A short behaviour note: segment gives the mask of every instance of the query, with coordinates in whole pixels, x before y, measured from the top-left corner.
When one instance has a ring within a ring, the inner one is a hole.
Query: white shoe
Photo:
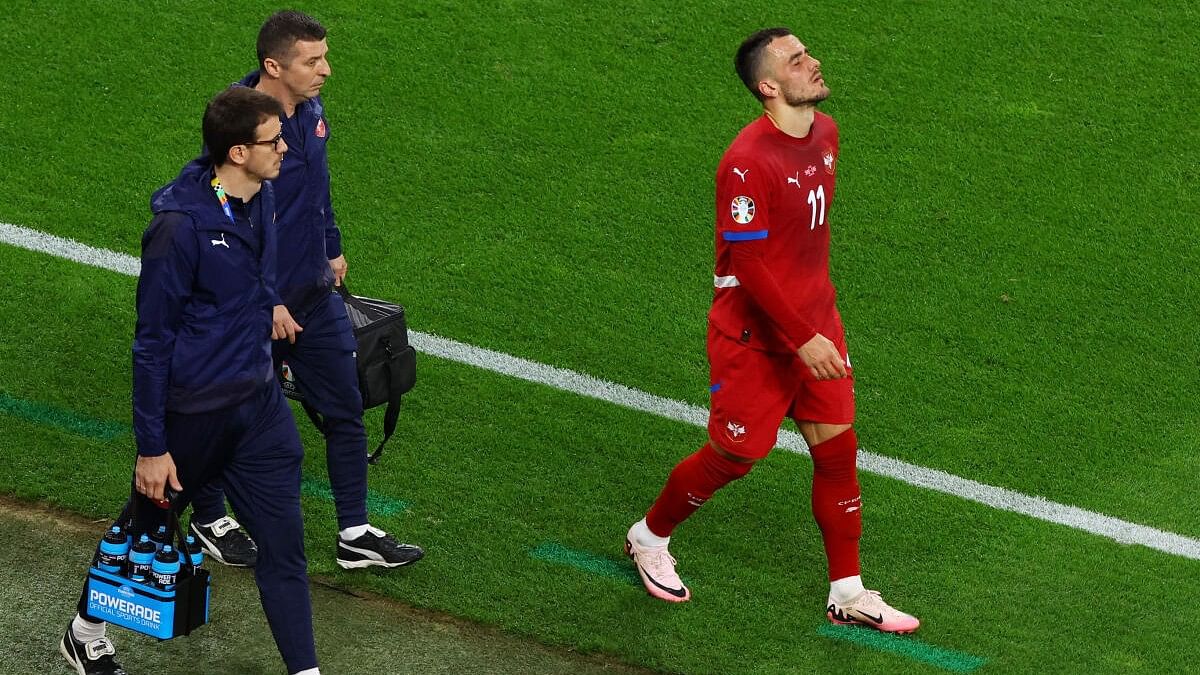
[[[915,632],[921,624],[917,618],[893,608],[884,601],[878,591],[865,590],[848,603],[842,604],[836,603],[831,596],[827,603],[827,616],[833,623],[843,625],[858,625],[867,626],[883,632],[905,634]]]

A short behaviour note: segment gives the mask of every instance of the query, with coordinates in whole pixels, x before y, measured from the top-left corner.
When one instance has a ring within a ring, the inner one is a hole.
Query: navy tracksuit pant
[[[258,544],[259,552],[255,575],[262,605],[275,640],[290,674],[317,667],[300,504],[300,482],[303,451],[292,413],[274,378],[262,384],[251,398],[236,405],[200,414],[168,413],[165,426],[167,445],[177,470],[177,476],[184,489],[174,505],[180,513],[201,487],[218,478],[246,529]],[[166,521],[165,512],[139,493],[131,535],[151,532]],[[86,612],[86,596],[80,599],[79,614],[95,622]]]
[[[363,411],[355,358],[356,343],[343,299],[332,292],[310,310],[295,314],[294,318],[303,328],[292,345],[285,339],[272,342],[276,370],[281,361],[286,361],[306,399],[323,417],[327,467],[335,503],[339,530],[368,523],[366,505],[367,483],[367,437],[362,418]],[[199,493],[193,503],[193,520],[198,523],[211,523],[225,515],[225,507],[219,484],[213,484]]]

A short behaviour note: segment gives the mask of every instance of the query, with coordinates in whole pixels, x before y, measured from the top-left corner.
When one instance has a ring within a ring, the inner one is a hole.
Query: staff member
[[[275,245],[274,196],[269,179],[276,178],[288,147],[282,136],[279,104],[272,97],[247,88],[231,88],[214,97],[203,116],[203,141],[211,153],[187,164],[176,179],[156,192],[150,202],[154,216],[143,236],[133,356],[133,419],[138,454],[134,482],[139,502],[131,532],[135,537],[165,521],[165,513],[149,500],[163,500],[167,486],[181,493],[172,506],[181,511],[201,486],[218,478],[261,549],[255,574],[264,611],[289,673],[317,674],[300,502],[302,446],[291,412],[274,380],[271,359],[271,334],[273,329]],[[86,596],[60,643],[60,651],[80,675],[123,675],[111,642],[105,636],[105,625],[87,614]],[[219,672],[221,665],[198,666],[198,670]]]

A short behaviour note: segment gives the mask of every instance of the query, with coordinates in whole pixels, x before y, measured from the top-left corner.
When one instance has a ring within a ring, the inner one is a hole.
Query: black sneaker
[[[231,517],[225,516],[209,526],[200,525],[194,522],[189,523],[189,533],[196,537],[206,554],[217,561],[230,566],[253,567],[256,563],[258,551],[255,543],[240,527],[239,523]]]
[[[126,671],[114,660],[115,650],[111,642],[106,638],[100,638],[87,643],[82,643],[76,640],[69,624],[60,644],[60,652],[79,675],[127,675]]]
[[[378,566],[392,568],[407,565],[420,560],[424,554],[423,550],[417,546],[399,543],[394,537],[373,527],[368,527],[368,531],[358,538],[351,540],[344,540],[339,536],[337,540],[337,564],[345,569],[351,569]]]

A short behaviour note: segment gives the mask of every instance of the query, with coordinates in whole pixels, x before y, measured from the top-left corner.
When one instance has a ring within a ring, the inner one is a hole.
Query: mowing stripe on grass
[[[609,578],[627,582],[634,585],[640,585],[640,580],[635,570],[627,565],[622,565],[607,558],[584,551],[580,551],[568,548],[555,542],[545,542],[528,552],[531,558],[551,563],[564,565],[590,573]]]
[[[855,643],[874,650],[892,653],[917,661],[957,673],[969,673],[979,668],[987,663],[987,659],[956,651],[927,644],[914,638],[882,633],[871,629],[829,624],[825,624],[817,629],[817,633],[823,637]]]
[[[57,427],[76,434],[102,440],[109,440],[129,433],[131,428],[117,423],[83,417],[74,412],[38,403],[15,398],[0,391],[0,414],[10,414],[38,424]],[[368,490],[367,505],[369,513],[386,516],[392,516],[403,512],[409,507],[407,502]],[[303,494],[333,501],[333,494],[329,482],[315,478],[304,477],[300,486]]]
[[[1200,560],[1200,540],[990,485],[864,451],[859,452],[859,469],[1000,509],[1096,534],[1124,544],[1137,544],[1189,559]],[[661,397],[586,375],[417,331],[409,331],[410,340],[419,351],[432,355],[701,427],[707,426],[707,409]],[[0,240],[16,246],[135,276],[140,272],[140,260],[129,255],[89,246],[15,225],[0,223]],[[796,432],[780,431],[779,448],[806,455],[808,446]]]
[[[20,417],[33,422],[58,428],[79,435],[107,441],[129,433],[131,428],[121,424],[88,418],[67,410],[36,402],[15,398],[0,391],[0,413]]]
[[[393,498],[368,490],[367,497],[367,508],[369,513],[376,515],[391,516],[404,512],[409,506],[407,502]],[[302,494],[333,501],[333,496],[331,485],[326,481],[306,476],[302,478],[301,487]]]

